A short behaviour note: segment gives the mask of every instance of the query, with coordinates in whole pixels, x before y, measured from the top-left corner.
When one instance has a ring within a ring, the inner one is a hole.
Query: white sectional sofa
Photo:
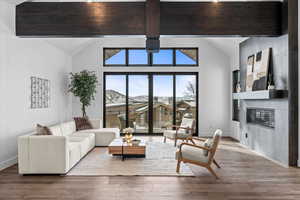
[[[92,129],[81,131],[76,131],[75,121],[68,122],[48,127],[54,135],[36,135],[35,132],[18,138],[18,165],[20,174],[65,174],[89,152],[96,146],[108,146],[112,140],[120,136],[120,132],[118,128],[101,128],[101,120],[90,120],[94,128]]]

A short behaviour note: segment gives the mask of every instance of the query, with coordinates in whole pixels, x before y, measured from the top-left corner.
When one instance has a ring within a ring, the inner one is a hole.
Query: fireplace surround
[[[247,108],[246,115],[247,124],[248,123],[263,126],[270,128],[275,128],[275,109],[259,108]]]

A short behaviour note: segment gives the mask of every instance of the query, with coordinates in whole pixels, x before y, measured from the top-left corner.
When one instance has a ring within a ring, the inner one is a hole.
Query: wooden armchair
[[[193,136],[193,132],[195,128],[195,119],[183,118],[180,126],[176,126],[172,125],[168,127],[173,128],[175,128],[175,130],[165,130],[163,134],[164,136],[164,143],[165,143],[167,138],[169,139],[173,139],[174,141],[174,146],[178,145],[177,144],[177,140],[179,139],[185,141],[190,141],[193,143],[195,142],[192,140]]]
[[[196,144],[184,143],[181,144],[178,152],[177,153],[177,161],[178,159],[176,172],[179,173],[180,169],[180,166],[181,162],[194,164],[200,166],[207,168],[209,172],[213,175],[218,179],[217,175],[214,171],[211,166],[213,162],[219,169],[220,167],[214,158],[222,133],[223,132],[219,129],[215,131],[212,141],[211,145],[208,146],[210,147],[195,145]],[[202,141],[204,140],[202,139],[197,138],[198,139]]]

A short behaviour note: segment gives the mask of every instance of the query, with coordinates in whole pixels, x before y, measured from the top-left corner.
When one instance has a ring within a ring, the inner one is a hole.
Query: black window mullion
[[[125,113],[126,117],[126,127],[129,127],[129,78],[127,73],[126,75],[126,115]]]
[[[127,47],[125,50],[125,60],[126,66],[129,66],[129,51]]]
[[[176,76],[177,75],[173,74],[173,125],[176,125]]]
[[[153,66],[153,53],[149,53],[149,66]]]
[[[153,74],[148,74],[148,90],[149,88],[148,105],[149,108],[148,113],[148,133],[153,134]]]
[[[177,49],[173,48],[173,66],[176,66],[176,50]]]

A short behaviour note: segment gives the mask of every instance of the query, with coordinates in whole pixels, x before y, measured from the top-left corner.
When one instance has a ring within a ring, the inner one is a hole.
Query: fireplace
[[[270,128],[275,128],[275,111],[274,109],[258,108],[247,108],[247,114],[246,112],[247,119],[247,123],[259,125],[264,126]]]

